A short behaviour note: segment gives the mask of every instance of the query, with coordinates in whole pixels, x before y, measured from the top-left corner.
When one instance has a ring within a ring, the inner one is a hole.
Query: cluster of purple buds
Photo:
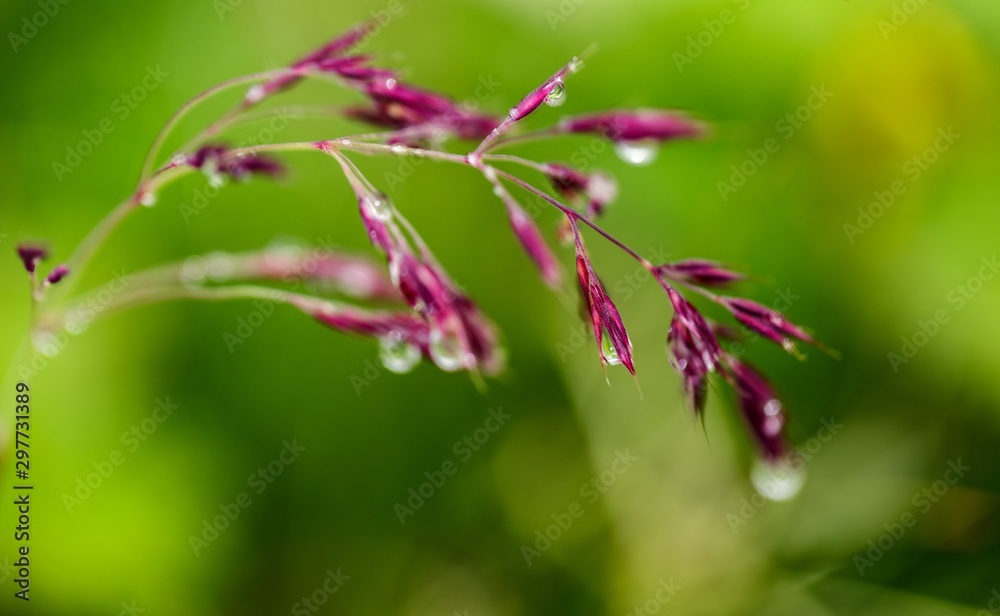
[[[617,182],[605,172],[576,169],[562,162],[539,163],[520,157],[492,153],[529,139],[588,134],[611,142],[626,163],[649,164],[662,144],[705,137],[707,126],[682,113],[663,110],[617,110],[566,117],[539,131],[508,135],[522,120],[544,106],[559,107],[566,100],[566,80],[583,67],[576,57],[515,104],[502,118],[469,110],[445,95],[404,83],[395,71],[370,65],[373,57],[351,52],[365,36],[367,24],[360,25],[281,70],[266,73],[264,81],[250,89],[230,119],[308,77],[329,78],[361,94],[367,103],[343,110],[345,116],[386,130],[350,139],[327,139],[295,144],[270,144],[269,150],[316,149],[333,158],[340,166],[357,199],[362,226],[373,247],[386,258],[384,266],[359,257],[326,251],[313,253],[278,251],[205,257],[208,263],[214,258],[227,279],[212,278],[213,283],[249,280],[315,282],[334,292],[377,305],[374,309],[346,305],[301,293],[285,293],[286,301],[336,331],[379,339],[383,364],[391,370],[404,373],[425,357],[444,370],[494,376],[504,368],[504,356],[495,327],[448,274],[407,219],[362,173],[347,154],[417,155],[469,166],[480,171],[504,206],[513,233],[547,285],[559,289],[564,283],[560,261],[546,240],[546,234],[510,192],[511,186],[551,205],[562,214],[555,236],[573,242],[582,313],[591,325],[602,367],[621,365],[636,376],[632,344],[619,311],[594,268],[582,234],[589,229],[615,245],[647,269],[664,290],[674,311],[666,338],[669,359],[697,416],[702,416],[711,379],[721,378],[733,387],[749,433],[763,459],[773,462],[785,452],[783,407],[765,378],[725,349],[720,340],[729,337],[726,327],[709,321],[681,291],[696,293],[727,310],[739,324],[797,354],[796,341],[818,344],[809,334],[778,312],[749,300],[715,294],[715,290],[744,278],[714,261],[696,259],[653,265],[594,222],[618,196]],[[231,148],[221,143],[210,143],[177,155],[156,174],[181,166],[197,169],[214,181],[260,175],[279,176],[285,167],[258,148]],[[519,165],[541,173],[552,187],[549,193],[498,167],[501,163]],[[18,252],[35,285],[35,269],[47,252],[35,246],[21,246]],[[479,142],[465,157],[435,148],[448,137]],[[69,272],[66,265],[51,270],[41,286],[55,284]],[[136,202],[145,202],[147,183],[140,183]],[[194,143],[200,144],[219,131],[205,130]],[[225,120],[209,127],[222,130]]]

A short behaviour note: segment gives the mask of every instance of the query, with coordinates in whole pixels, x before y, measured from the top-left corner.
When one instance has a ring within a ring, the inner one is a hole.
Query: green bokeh
[[[746,351],[783,393],[794,443],[812,448],[804,490],[791,502],[761,504],[748,479],[753,454],[724,387],[710,401],[704,430],[688,416],[662,349],[670,311],[656,286],[635,276],[635,265],[595,238],[589,241],[598,269],[618,300],[636,349],[640,392],[627,374],[611,369],[607,385],[591,341],[577,344],[579,320],[563,299],[545,289],[513,239],[488,186],[467,170],[426,163],[391,193],[448,269],[504,331],[511,371],[480,392],[471,380],[424,365],[404,377],[379,372],[374,344],[333,334],[291,310],[278,310],[232,353],[222,338],[255,308],[249,303],[159,305],[98,321],[32,378],[32,602],[14,601],[14,569],[0,570],[0,611],[57,615],[116,615],[133,602],[151,614],[285,614],[323,585],[330,569],[350,576],[319,614],[627,614],[637,608],[683,614],[978,614],[1000,588],[1000,380],[996,379],[1000,277],[980,282],[962,303],[955,296],[996,253],[1000,210],[1000,4],[982,1],[550,1],[408,3],[402,12],[375,37],[369,49],[419,83],[466,99],[484,78],[500,84],[482,106],[502,112],[576,53],[598,44],[558,112],[544,107],[529,122],[540,127],[561,115],[619,106],[684,108],[714,125],[710,140],[671,146],[648,168],[628,167],[607,150],[593,164],[617,175],[622,192],[605,225],[641,253],[722,259],[754,274],[739,292],[766,303],[791,295],[788,313],[841,353],[839,361],[813,351],[803,364],[758,341]],[[26,284],[12,250],[19,240],[44,238],[60,261],[132,186],[153,136],[174,110],[197,92],[229,77],[280,66],[388,3],[283,2],[66,3],[24,43],[15,40],[41,4],[11,0],[0,7],[7,47],[0,51],[0,188],[1,356],[16,365],[30,316]],[[182,213],[204,181],[191,177],[167,189],[156,206],[129,219],[99,254],[81,283],[97,286],[114,274],[213,250],[247,250],[288,239],[367,250],[350,191],[335,165],[321,157],[296,153],[288,181],[229,186],[194,217]],[[1,466],[0,563],[14,563],[11,441]],[[254,502],[196,557],[188,541],[242,491]],[[449,459],[459,470],[402,525],[394,508]],[[528,567],[521,550],[576,501],[584,513]],[[259,495],[246,479],[295,438],[306,450]],[[115,129],[61,181],[52,166],[106,117]],[[63,497],[117,449],[125,461],[71,512]],[[626,450],[639,459],[591,504],[579,491]],[[280,131],[279,140],[328,138],[356,129],[345,122],[303,121]],[[132,452],[121,437],[167,399],[179,408]],[[465,461],[452,446],[483,426],[492,408],[512,417]],[[844,228],[897,180],[906,190],[859,235]],[[114,102],[157,67],[168,75],[126,118]],[[772,138],[778,146],[735,193],[721,196],[719,186]],[[325,84],[307,84],[284,100],[344,104],[358,99]],[[524,146],[523,153],[544,161],[587,151],[589,140]],[[920,495],[958,461],[971,468],[933,504]],[[917,175],[911,162],[949,129],[960,136]],[[2,383],[3,437],[13,429],[14,372]],[[925,345],[897,371],[887,356],[915,337]],[[396,161],[357,159],[373,179],[397,168]],[[856,561],[881,539],[890,548],[860,574]],[[671,580],[681,587],[666,605],[654,604],[659,583]],[[844,425],[828,443],[814,440],[827,420]],[[224,106],[210,106],[181,127],[190,132]],[[948,319],[928,338],[916,333],[941,311]],[[897,540],[887,533],[909,513],[917,522]],[[829,101],[807,110],[814,88],[830,91]],[[786,113],[809,117],[790,130]]]

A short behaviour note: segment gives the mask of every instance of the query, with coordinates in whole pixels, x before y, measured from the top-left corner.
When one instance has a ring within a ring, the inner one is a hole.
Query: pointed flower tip
[[[17,248],[17,253],[22,262],[25,269],[29,274],[34,274],[36,270],[38,262],[48,258],[48,250],[42,246],[34,244],[20,244]]]
[[[794,354],[797,350],[793,341],[799,340],[808,344],[817,345],[817,341],[803,329],[790,321],[781,313],[756,302],[742,298],[722,297],[719,302],[730,311],[736,320],[748,328],[780,345],[787,351]]]

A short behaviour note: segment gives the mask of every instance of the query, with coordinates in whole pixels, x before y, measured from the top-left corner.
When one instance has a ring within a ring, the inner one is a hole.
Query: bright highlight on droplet
[[[796,468],[786,462],[780,461],[774,462],[758,461],[752,469],[750,475],[751,481],[758,493],[772,501],[780,502],[792,499],[802,490],[806,477],[805,467]]]
[[[620,159],[629,164],[640,166],[645,166],[650,164],[655,161],[658,153],[658,145],[654,143],[632,142],[627,142],[623,141],[615,144],[615,150]]]
[[[546,104],[552,107],[557,107],[562,105],[566,99],[566,89],[564,84],[562,81],[558,81],[553,84],[553,86],[546,96],[545,101]]]

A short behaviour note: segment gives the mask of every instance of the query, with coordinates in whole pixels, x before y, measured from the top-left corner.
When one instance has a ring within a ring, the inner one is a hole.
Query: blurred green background
[[[191,614],[982,614],[1000,607],[1000,379],[996,379],[1000,280],[981,265],[997,254],[1000,182],[1000,3],[976,1],[517,1],[412,3],[401,0],[402,9],[368,47],[414,82],[466,99],[484,78],[499,84],[482,106],[501,113],[575,54],[596,43],[597,51],[569,84],[565,107],[541,110],[529,120],[540,127],[561,115],[619,106],[684,108],[715,125],[711,140],[667,147],[650,168],[629,167],[606,150],[592,164],[619,177],[621,195],[605,225],[644,255],[717,258],[754,274],[739,292],[768,304],[789,296],[788,314],[843,354],[839,362],[813,350],[804,364],[759,341],[746,352],[775,382],[791,415],[790,438],[808,451],[808,480],[795,500],[767,503],[748,480],[754,456],[725,387],[710,399],[705,430],[691,420],[663,351],[670,305],[620,254],[592,238],[595,263],[619,303],[636,348],[640,393],[623,369],[609,369],[610,387],[572,309],[538,282],[484,181],[463,170],[426,163],[390,193],[450,271],[505,332],[511,371],[480,392],[468,378],[423,366],[403,377],[379,369],[375,344],[330,333],[291,309],[279,309],[231,353],[222,339],[255,309],[250,303],[158,305],[98,321],[32,377],[31,602],[16,601],[11,444],[5,447],[0,515],[0,611],[56,615]],[[161,3],[56,3],[45,20],[42,2],[11,0],[0,6],[7,47],[0,51],[0,239],[1,357],[14,364],[30,318],[26,283],[12,249],[21,239],[46,239],[61,261],[111,206],[130,192],[151,139],[175,108],[205,88],[232,76],[278,67],[389,4],[380,0],[350,2],[228,0]],[[367,250],[352,195],[330,159],[289,154],[290,179],[229,186],[194,217],[182,215],[205,180],[188,177],[120,228],[86,273],[86,287],[157,263],[215,249],[247,250],[283,240]],[[61,181],[52,167],[106,117],[114,129]],[[395,508],[449,460],[459,469],[401,524]],[[243,491],[253,502],[197,555],[190,542]],[[302,121],[281,130],[280,140],[328,138],[357,130],[346,122]],[[258,495],[252,476],[294,440],[305,450]],[[281,102],[355,102],[354,94],[313,82],[285,96]],[[638,460],[592,501],[579,489],[626,452]],[[512,417],[468,455],[453,445],[483,428],[492,408]],[[570,140],[521,148],[525,156],[566,160],[589,142]],[[76,506],[65,500],[117,451],[123,462]],[[120,99],[156,68],[167,76],[126,114]],[[3,435],[13,429],[15,372],[2,383]],[[528,565],[522,551],[547,529],[557,539]],[[399,163],[355,157],[375,182]],[[897,181],[905,190],[888,209],[870,205]],[[903,352],[904,339],[922,344],[911,359],[894,367],[887,354]],[[743,165],[754,173],[734,193],[719,189]],[[220,103],[182,125],[188,135],[224,106]],[[178,407],[161,423],[150,421],[159,400]],[[259,124],[232,135],[234,141],[259,135]],[[559,530],[574,502],[583,514]],[[954,486],[948,465],[968,467]],[[842,425],[822,443],[824,421]],[[137,425],[146,440],[121,439]],[[773,138],[766,163],[752,162]]]

